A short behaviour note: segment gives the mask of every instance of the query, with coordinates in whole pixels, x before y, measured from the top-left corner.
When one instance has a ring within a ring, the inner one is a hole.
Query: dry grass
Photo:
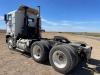
[[[5,42],[5,33],[0,33],[0,75],[63,75],[61,74],[60,74],[53,69],[49,64],[49,62],[47,62],[43,64],[41,64],[34,62],[30,56],[30,54],[26,53],[24,53],[16,51],[9,51]],[[52,38],[54,36],[63,36],[68,38],[72,41],[83,41],[87,43],[92,46],[93,46],[92,58],[91,62],[87,65],[87,64],[80,63],[73,71],[68,74],[65,75],[100,75],[100,49],[99,51],[100,47],[100,41],[95,40],[81,37],[73,35],[62,33],[43,33],[42,35],[43,37]]]

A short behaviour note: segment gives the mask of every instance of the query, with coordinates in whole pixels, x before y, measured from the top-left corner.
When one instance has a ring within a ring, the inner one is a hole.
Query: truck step
[[[19,48],[15,48],[18,50],[22,52],[23,52],[26,51]]]

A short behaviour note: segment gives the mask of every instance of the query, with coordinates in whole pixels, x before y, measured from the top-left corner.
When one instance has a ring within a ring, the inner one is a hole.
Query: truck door
[[[11,33],[12,31],[13,33],[12,29],[12,25],[13,27],[12,22],[12,15],[10,14],[8,15],[7,16],[8,20],[7,21],[7,32]]]

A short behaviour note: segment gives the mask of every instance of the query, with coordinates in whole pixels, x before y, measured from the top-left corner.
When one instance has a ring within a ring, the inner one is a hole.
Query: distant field
[[[0,33],[3,33],[7,31],[5,30],[0,29]]]
[[[69,34],[82,35],[89,36],[100,37],[100,33],[94,33],[82,32],[65,32]]]

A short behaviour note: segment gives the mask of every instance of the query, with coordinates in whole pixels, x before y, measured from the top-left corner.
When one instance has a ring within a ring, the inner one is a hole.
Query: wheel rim
[[[64,68],[67,64],[67,57],[66,56],[62,51],[58,50],[54,52],[52,57],[54,65],[59,68]]]
[[[12,40],[10,39],[8,43],[8,46],[11,50],[12,46]]]
[[[36,44],[33,48],[33,55],[35,59],[40,59],[41,55],[41,48],[37,45]]]

